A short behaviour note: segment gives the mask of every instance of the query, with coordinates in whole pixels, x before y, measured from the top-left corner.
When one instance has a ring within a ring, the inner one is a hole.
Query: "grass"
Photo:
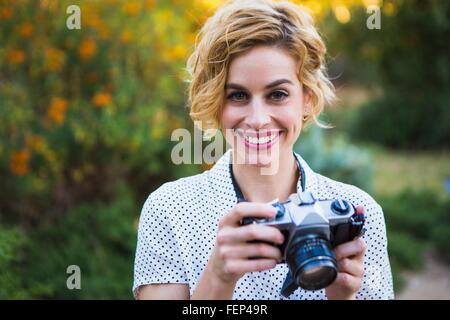
[[[445,186],[446,180],[450,179],[450,152],[446,151],[434,152],[415,152],[395,151],[378,148],[373,152],[374,164],[374,178],[373,185],[375,194],[380,195],[389,195],[396,194],[404,190],[409,189],[417,191],[425,189],[435,192],[438,196],[443,197],[448,196]]]

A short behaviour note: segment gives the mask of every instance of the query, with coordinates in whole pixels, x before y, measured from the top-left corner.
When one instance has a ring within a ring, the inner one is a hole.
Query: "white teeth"
[[[245,140],[250,143],[253,144],[264,144],[269,142],[273,140],[277,135],[278,134],[273,134],[270,136],[260,137],[260,138],[249,136],[245,136]]]

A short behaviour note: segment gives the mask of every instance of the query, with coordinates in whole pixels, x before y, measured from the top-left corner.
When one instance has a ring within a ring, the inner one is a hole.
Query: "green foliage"
[[[394,13],[381,15],[381,30],[369,30],[363,27],[368,16],[362,8],[356,7],[353,13],[352,23],[341,25],[331,23],[327,25],[327,34],[330,41],[331,51],[340,57],[337,64],[344,65],[347,70],[344,76],[349,76],[356,82],[363,83],[371,88],[382,89],[382,96],[362,107],[359,116],[353,121],[351,133],[353,138],[380,143],[387,146],[414,149],[448,148],[450,144],[450,93],[448,89],[450,85],[448,39],[448,33],[450,22],[450,1],[430,1],[412,0],[410,1],[393,1],[385,2],[383,8],[393,4],[396,8]]]
[[[433,225],[440,214],[436,197],[430,192],[424,191],[423,193],[415,191],[406,190],[394,197],[385,198],[381,198],[382,204],[385,209],[386,215],[386,222],[391,229],[394,230],[406,232],[413,235],[417,238],[422,240],[426,240],[430,238],[430,231],[433,227]]]
[[[23,249],[26,254],[22,260],[24,272],[19,276],[27,282],[22,284],[22,289],[30,294],[32,298],[95,299],[119,299],[132,298],[131,290],[133,275],[133,267],[139,206],[136,205],[136,201],[125,186],[121,186],[114,201],[110,203],[96,203],[82,204],[71,209],[64,218],[53,224],[30,230],[28,235],[30,240]],[[66,281],[69,276],[66,272],[68,265],[78,265],[81,270],[81,290],[67,290]]]
[[[441,92],[437,93],[432,91],[424,92],[409,92],[401,92],[389,93],[385,96],[377,100],[360,107],[358,115],[350,126],[350,132],[355,139],[375,142],[392,148],[399,147],[406,149],[424,149],[450,147],[450,107],[450,97],[447,93]]]
[[[23,248],[26,242],[25,238],[22,232],[15,228],[6,228],[0,225],[0,264],[2,272],[0,272],[0,299],[24,299],[29,298],[29,293],[22,289],[21,267],[20,263],[23,258]]]
[[[379,197],[379,201],[384,210],[386,223],[388,229],[389,249],[391,253],[391,257],[399,267],[416,269],[421,267],[422,254],[425,248],[430,247],[434,249],[440,257],[448,260],[450,244],[450,221],[448,213],[450,212],[450,199],[438,197],[430,191],[426,190],[418,191],[406,190],[396,195],[388,197],[385,196]]]
[[[450,205],[447,204],[446,211],[442,210],[439,217],[439,221],[433,227],[431,236],[431,240],[437,251],[439,256],[446,260],[450,264],[450,218],[449,214],[450,210]],[[446,202],[450,203],[450,201]]]
[[[352,184],[357,186],[368,192],[372,189],[372,180],[373,168],[371,162],[371,157],[369,152],[351,144],[344,136],[334,136],[327,140],[325,135],[327,132],[323,129],[313,126],[302,133],[295,146],[295,150],[301,154],[311,167],[314,170],[321,174],[341,182]]]
[[[183,170],[171,164],[169,160],[171,147],[170,134],[173,129],[188,126],[184,95],[185,87],[182,70],[198,23],[193,12],[187,13],[188,3],[181,2],[175,6],[172,2],[111,0],[107,1],[8,1],[0,2],[0,137],[0,179],[4,187],[0,196],[0,212],[9,220],[27,223],[53,219],[80,201],[109,200],[114,196],[113,191],[118,181],[127,181],[141,198],[161,182],[184,174]],[[82,30],[69,30],[66,26],[66,7],[75,4],[82,8]],[[200,4],[196,9],[199,17],[204,15]]]
[[[417,270],[423,267],[423,257],[424,251],[426,247],[424,242],[416,238],[412,235],[408,233],[396,230],[389,233],[389,243],[388,250],[391,263],[399,267],[399,269],[406,269]]]
[[[401,273],[401,269],[398,265],[395,259],[393,259],[390,255],[390,263],[392,274],[393,282],[394,292],[398,293],[399,292],[403,289],[405,284],[405,280],[402,276]]]

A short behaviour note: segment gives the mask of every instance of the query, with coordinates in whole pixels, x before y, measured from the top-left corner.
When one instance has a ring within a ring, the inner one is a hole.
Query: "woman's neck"
[[[234,160],[233,169],[233,173],[237,183],[241,190],[245,199],[252,202],[270,202],[276,198],[280,201],[286,201],[290,194],[295,193],[297,189],[297,184],[299,177],[299,170],[292,152],[280,158],[277,169],[274,174],[266,175],[261,173],[262,168],[253,165],[245,164],[237,164]]]

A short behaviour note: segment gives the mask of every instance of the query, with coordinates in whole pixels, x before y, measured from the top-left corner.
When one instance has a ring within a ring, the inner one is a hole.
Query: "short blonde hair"
[[[269,0],[238,0],[228,2],[217,10],[215,14],[207,20],[197,36],[194,51],[188,59],[186,68],[189,73],[188,104],[192,120],[203,130],[220,128],[222,110],[225,99],[225,84],[230,63],[233,57],[248,50],[257,45],[267,45],[285,49],[298,61],[297,75],[301,83],[311,92],[312,104],[312,112],[308,114],[304,120],[304,126],[312,122],[320,126],[325,127],[317,120],[326,103],[330,103],[335,99],[334,87],[326,76],[325,61],[326,48],[320,36],[314,26],[313,20],[306,8],[286,1],[282,2],[277,2]]]

